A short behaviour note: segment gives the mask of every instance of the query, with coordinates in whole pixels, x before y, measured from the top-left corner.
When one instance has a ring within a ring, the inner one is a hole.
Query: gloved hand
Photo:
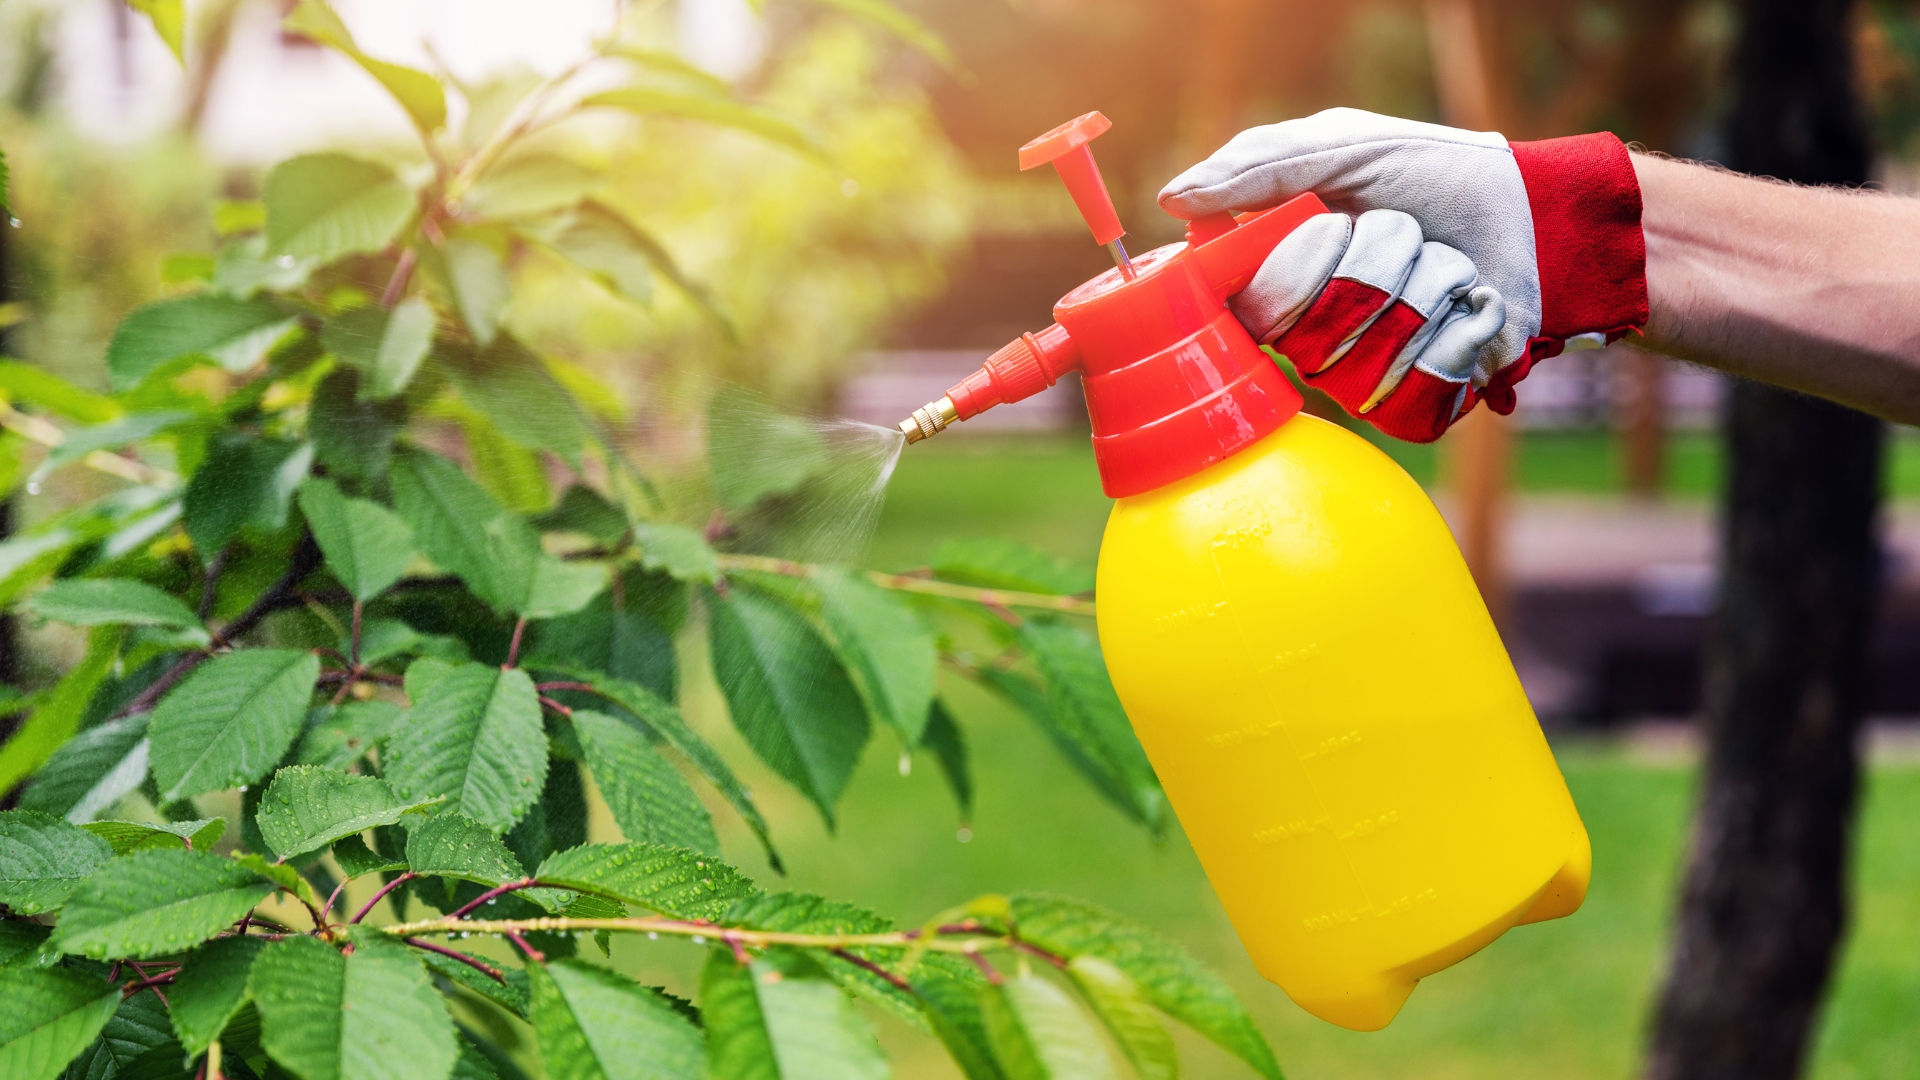
[[[1648,313],[1639,187],[1628,153],[1611,133],[1510,144],[1505,137],[1335,108],[1309,117],[1247,130],[1165,186],[1158,199],[1169,214],[1188,219],[1225,210],[1256,211],[1313,190],[1334,210],[1358,216],[1340,255],[1326,258],[1334,227],[1315,218],[1278,246],[1234,307],[1255,338],[1271,344],[1344,405],[1395,437],[1430,442],[1483,397],[1497,413],[1513,410],[1514,388],[1536,362],[1575,345],[1600,345],[1644,326]],[[1406,251],[1405,226],[1367,225],[1369,210],[1399,210],[1416,224],[1421,251],[1397,283],[1386,250]],[[1452,281],[1446,313],[1424,310],[1442,279]],[[1460,291],[1458,275],[1437,269],[1459,257],[1478,273]],[[1396,348],[1388,347],[1416,314],[1422,325]],[[1504,323],[1478,341],[1472,340],[1503,313]]]

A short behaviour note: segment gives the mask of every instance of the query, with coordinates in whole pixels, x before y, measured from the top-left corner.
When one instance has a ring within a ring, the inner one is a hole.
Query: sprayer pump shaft
[[[1121,240],[1117,238],[1105,245],[1125,280],[1132,281],[1137,276],[1127,252]]]

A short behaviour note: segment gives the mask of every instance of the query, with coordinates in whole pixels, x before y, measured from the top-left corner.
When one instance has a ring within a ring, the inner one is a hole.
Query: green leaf
[[[217,818],[160,823],[121,821],[95,821],[84,824],[82,828],[107,842],[115,857],[142,850],[190,848],[203,851],[211,850],[225,832],[226,819]]]
[[[253,369],[298,320],[265,299],[245,300],[211,294],[201,294],[153,302],[137,309],[118,324],[107,349],[106,364],[116,390],[130,388],[167,363],[182,357],[205,357],[236,374]]]
[[[148,750],[146,731],[150,713],[141,713],[88,728],[61,745],[38,771],[20,798],[20,807],[66,817],[75,821],[87,821],[139,787],[147,776]]]
[[[526,599],[517,606],[516,613],[526,619],[548,619],[578,611],[607,589],[607,568],[603,564],[588,562],[571,562],[543,555],[535,559]]]
[[[525,672],[471,663],[459,665],[431,685],[414,704],[404,725],[393,737],[383,758],[387,777],[397,791],[410,800],[445,795],[450,809],[458,809],[500,834],[508,830],[539,797],[548,767],[547,746],[536,691]]]
[[[265,181],[263,196],[267,209],[266,235],[273,253],[317,259],[323,264],[356,252],[377,252],[386,247],[415,211],[415,198],[405,184],[386,166],[336,152],[297,156],[274,167]]]
[[[959,958],[933,953],[924,958],[913,972],[910,982],[928,1023],[968,1080],[1006,1080],[993,1056],[981,1004],[981,990],[985,982],[976,969]]]
[[[70,431],[58,445],[50,448],[46,456],[28,477],[30,483],[42,481],[55,470],[86,458],[97,450],[117,450],[146,440],[195,418],[194,414],[177,410],[139,412],[113,419],[108,422]]]
[[[580,610],[535,627],[527,665],[538,667],[542,658],[550,658],[563,665],[581,667],[639,684],[668,700],[676,695],[676,663],[672,638],[644,611],[632,605],[616,612],[611,595],[604,593]]]
[[[394,440],[407,421],[407,405],[403,397],[379,401],[361,400],[365,377],[352,367],[338,367],[327,374],[315,389],[308,411],[307,433],[313,444],[315,464],[335,478],[359,482],[363,491],[383,488],[394,450]]]
[[[622,216],[596,202],[589,201],[540,227],[526,230],[567,261],[613,293],[644,305],[651,299],[654,273],[660,264],[656,256],[665,254],[665,249]]]
[[[701,999],[708,1042],[708,1063],[710,1075],[773,1080],[830,1077],[846,1080],[884,1080],[891,1071],[868,1025],[837,985],[805,954],[778,948],[742,966],[727,948],[712,949],[701,977]]]
[[[521,867],[535,868],[551,853],[585,844],[588,831],[588,810],[579,762],[556,758],[550,766],[546,783],[540,800],[504,839]]]
[[[590,711],[576,710],[571,719],[598,787],[623,835],[631,840],[719,855],[719,844],[711,819],[682,775],[656,751],[636,728],[612,717]]]
[[[322,341],[329,352],[362,372],[359,388],[360,400],[384,400],[406,389],[430,349],[436,323],[431,307],[418,296],[399,301],[390,311],[373,304],[356,308],[329,320],[322,332]]]
[[[539,151],[526,151],[506,156],[488,169],[461,200],[460,209],[463,214],[479,218],[523,217],[555,211],[575,204],[605,182],[604,174],[561,155]]]
[[[266,220],[266,209],[264,203],[257,199],[214,198],[211,207],[211,219],[217,236],[224,238],[246,233],[257,232],[264,229]]]
[[[527,1017],[529,1009],[528,978],[523,970],[511,968],[495,968],[501,971],[502,979],[496,980],[476,970],[471,966],[438,953],[423,951],[420,958],[430,970],[451,982],[469,989],[501,1006],[522,1019]]]
[[[575,400],[532,351],[510,336],[501,336],[479,351],[447,349],[440,354],[442,366],[463,400],[482,414],[508,438],[529,449],[550,449],[573,461],[593,437]]]
[[[159,701],[150,723],[152,773],[167,802],[260,780],[281,760],[300,732],[319,671],[319,658],[305,651],[255,648],[227,653],[204,663]]]
[[[537,451],[529,449],[510,439],[487,417],[463,403],[445,404],[449,412],[457,411],[473,477],[508,510],[521,513],[539,513],[553,503],[544,464]]]
[[[1172,1038],[1152,1008],[1129,977],[1113,964],[1096,956],[1084,955],[1073,958],[1068,965],[1069,977],[1131,1062],[1141,1080],[1175,1080],[1178,1075],[1178,1062]]]
[[[284,29],[307,37],[337,50],[353,60],[384,87],[404,109],[418,130],[426,137],[445,125],[447,110],[444,91],[437,79],[425,72],[373,58],[361,51],[343,22],[331,8],[318,0],[303,0],[282,23]]]
[[[299,495],[300,506],[331,571],[356,599],[364,602],[378,596],[399,579],[412,558],[414,547],[413,529],[402,519],[376,502],[345,497],[331,481],[312,476],[303,483]]]
[[[126,632],[118,626],[97,627],[90,633],[87,652],[79,663],[70,668],[4,745],[0,745],[0,791],[7,791],[31,774],[74,735],[91,699],[112,670]]]
[[[933,635],[912,608],[856,572],[823,566],[804,579],[757,573],[750,578],[756,587],[782,597],[812,616],[850,677],[872,719],[893,729],[906,747],[918,745],[931,707],[937,658]]]
[[[232,936],[208,941],[189,954],[172,986],[167,988],[173,1030],[189,1057],[202,1055],[247,1002],[248,973],[255,959],[269,942],[251,936]]]
[[[502,607],[501,598],[525,587],[504,580],[495,560],[495,541],[487,526],[504,513],[486,492],[444,457],[425,451],[409,450],[396,455],[392,469],[394,508],[413,528],[419,551],[442,569],[463,579],[479,597]]]
[[[593,683],[598,695],[628,713],[685,756],[736,810],[758,837],[773,868],[781,870],[782,864],[770,840],[768,825],[747,790],[717,751],[691,728],[672,704],[637,684],[577,669],[555,668],[555,672]]]
[[[323,718],[311,724],[304,733],[294,753],[293,764],[314,765],[343,770],[364,758],[368,752],[384,745],[404,719],[403,710],[390,702],[375,700],[363,702],[350,702],[328,710]],[[363,652],[363,662],[369,654]]]
[[[581,102],[581,107],[612,107],[643,116],[669,116],[696,120],[746,131],[823,162],[829,157],[816,139],[791,120],[773,111],[717,95],[660,88],[634,86],[612,90],[590,95]]]
[[[292,866],[279,862],[270,861],[265,854],[249,852],[233,855],[234,862],[271,882],[279,888],[317,908],[320,904],[320,900],[312,886],[301,873]],[[246,832],[243,828],[242,841],[247,842]]]
[[[486,826],[454,811],[445,811],[409,829],[406,850],[407,863],[416,874],[447,877],[493,886],[523,879],[528,874],[504,843]],[[571,894],[551,889],[528,889],[516,894],[557,914],[573,900]]]
[[[704,1046],[701,1032],[657,992],[611,970],[564,959],[547,965],[530,964],[531,1018],[547,1075],[580,1080],[695,1080],[703,1075]]]
[[[982,989],[981,1003],[991,1047],[1008,1080],[1118,1080],[1118,1074],[1096,1028],[1064,990],[1041,976],[1023,971]]]
[[[458,1055],[457,1037],[446,1009],[416,957],[407,948],[373,934],[355,935],[355,952],[349,957],[312,937],[287,938],[261,953],[252,966],[249,988],[262,1020],[262,1044],[275,1062],[302,1080],[447,1080]]]
[[[1014,541],[980,538],[945,540],[935,551],[930,563],[937,576],[945,580],[981,587],[1059,595],[1074,595],[1092,591],[1095,583],[1092,568],[1063,562],[1040,550]]]
[[[58,568],[87,536],[78,530],[64,527],[52,527],[46,531],[19,536],[0,542],[0,603],[9,603],[24,590]]]
[[[252,297],[262,292],[294,292],[304,287],[317,266],[317,259],[268,254],[266,236],[256,234],[234,240],[221,248],[210,275],[213,290],[241,299]]]
[[[591,487],[576,483],[566,489],[557,505],[552,510],[534,518],[532,524],[540,530],[577,533],[607,544],[615,543],[625,535],[630,527],[626,514]]]
[[[295,494],[308,473],[314,454],[312,444],[226,433],[214,439],[206,458],[192,476],[182,500],[187,533],[200,553],[209,559],[244,529],[275,531],[284,526]]]
[[[1046,681],[1050,732],[1101,773],[1104,789],[1119,795],[1119,804],[1143,822],[1158,829],[1166,814],[1165,796],[1108,677],[1097,642],[1091,636],[1062,622],[1033,618],[1021,623],[1016,634]]]
[[[184,36],[186,17],[184,0],[127,0],[129,7],[148,17],[157,33],[180,62],[184,64]]]
[[[736,585],[726,596],[709,593],[710,636],[714,673],[727,700],[733,722],[762,760],[809,798],[832,829],[832,807],[849,780],[870,732],[867,715],[857,692],[826,644],[799,614],[764,595]]]
[[[919,745],[933,754],[958,804],[963,822],[971,819],[973,804],[973,790],[968,750],[963,733],[943,702],[936,700],[932,703]]]
[[[111,860],[79,885],[69,897],[50,947],[99,959],[147,958],[181,950],[207,939],[245,915],[274,888],[272,883],[233,860],[197,850],[148,850]]]
[[[635,542],[641,550],[643,566],[650,570],[663,571],[678,580],[708,582],[715,580],[719,572],[716,554],[698,530],[682,525],[665,522],[638,522],[634,527]]]
[[[9,906],[15,915],[28,916],[58,909],[78,884],[110,859],[114,853],[105,841],[60,818],[27,810],[0,811],[0,903]]]
[[[748,879],[714,857],[689,851],[639,843],[587,845],[556,853],[545,860],[534,874],[540,881],[630,903],[675,918],[717,920],[739,899],[758,892]]]
[[[746,509],[767,496],[789,494],[830,464],[829,449],[816,424],[781,412],[760,396],[741,388],[728,386],[717,392],[707,410],[709,475],[714,492],[728,509]]]
[[[69,969],[16,966],[0,969],[0,1000],[8,1004],[0,1013],[0,1075],[12,1080],[51,1080],[95,1040],[121,1002],[118,987],[100,978]]]
[[[277,771],[261,802],[256,818],[263,839],[282,860],[312,851],[375,826],[397,824],[404,815],[425,809],[437,800],[407,801],[398,798],[384,780],[308,765],[294,765]]]
[[[1016,895],[1010,899],[1021,938],[1067,958],[1088,955],[1099,956],[1124,972],[1155,1007],[1242,1059],[1264,1077],[1280,1080],[1281,1073],[1262,1035],[1231,988],[1173,941],[1132,920],[1087,903],[1042,895]]]
[[[20,962],[27,964],[39,964],[44,958],[40,948],[51,934],[51,928],[24,919],[0,920],[0,968]]]
[[[409,867],[403,859],[385,857],[371,850],[361,836],[355,835],[336,840],[330,847],[334,860],[349,879],[372,873],[384,873],[406,871]]]
[[[85,424],[104,424],[119,417],[124,409],[110,397],[87,390],[33,364],[15,360],[0,360],[0,389],[11,402],[27,403]]]
[[[722,921],[726,924],[759,930],[820,935],[885,933],[897,929],[891,921],[857,906],[802,892],[761,893],[738,901]],[[836,955],[816,956],[824,971],[847,992],[867,999],[912,1026],[926,1030],[928,1021],[919,1002],[888,980],[848,958]],[[900,957],[901,948],[854,947],[845,951],[853,957],[880,965]]]
[[[155,993],[139,993],[123,1000],[93,1045],[69,1066],[66,1077],[112,1077],[116,1080],[176,1080],[187,1056],[173,1034],[167,1008]]]
[[[176,627],[200,627],[200,621],[182,601],[146,583],[129,579],[110,578],[106,579],[66,579],[56,582],[27,601],[27,608],[41,617],[74,625],[91,626],[105,624]]]
[[[450,235],[438,247],[424,247],[422,261],[450,290],[454,305],[475,341],[483,347],[495,341],[507,305],[511,299],[511,283],[503,252],[471,230]]]

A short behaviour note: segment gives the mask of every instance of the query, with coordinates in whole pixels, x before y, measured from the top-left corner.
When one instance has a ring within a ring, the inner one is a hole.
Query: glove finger
[[[1506,323],[1506,306],[1498,291],[1480,285],[1452,304],[1439,329],[1431,336],[1400,383],[1366,415],[1366,419],[1382,432],[1407,441],[1430,442],[1437,438],[1461,415],[1470,410],[1477,398],[1472,382],[1477,360],[1484,347],[1497,336]]]
[[[1340,359],[1379,316],[1390,307],[1420,256],[1422,243],[1419,225],[1409,215],[1393,210],[1375,210],[1362,215],[1354,223],[1353,236],[1330,281],[1298,321],[1272,344],[1275,349],[1288,357],[1304,377],[1321,373]]]
[[[1453,248],[1431,241],[1419,246],[1417,258],[1394,300],[1334,363],[1305,379],[1327,393],[1353,416],[1367,412],[1401,380],[1423,346],[1443,324],[1458,298],[1466,296],[1478,274],[1471,260]]]
[[[1348,248],[1354,222],[1345,214],[1327,213],[1308,219],[1280,242],[1267,257],[1247,287],[1229,302],[1236,316],[1257,342],[1268,343],[1293,326],[1325,287]]]

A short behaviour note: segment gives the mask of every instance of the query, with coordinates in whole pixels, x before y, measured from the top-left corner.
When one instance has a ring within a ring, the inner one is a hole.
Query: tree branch
[[[910,575],[868,571],[865,576],[873,583],[883,588],[978,603],[991,609],[1022,608],[1057,611],[1072,614],[1090,616],[1095,614],[1094,600],[1069,596],[972,587]],[[741,570],[804,578],[810,576],[818,568],[814,565],[790,560],[739,554],[719,554],[716,561],[722,570]]]
[[[923,935],[917,930],[862,934],[813,934],[718,927],[710,923],[660,917],[628,918],[573,918],[562,916],[512,920],[472,920],[450,916],[383,927],[382,932],[400,937],[445,933],[474,933],[512,935],[527,932],[558,932],[604,930],[637,933],[653,933],[734,941],[756,949],[779,945],[828,949],[867,948],[910,948]],[[970,954],[992,947],[1012,948],[1020,944],[1014,937],[982,928],[961,931],[961,936],[937,936],[920,944],[924,948],[936,951]]]

